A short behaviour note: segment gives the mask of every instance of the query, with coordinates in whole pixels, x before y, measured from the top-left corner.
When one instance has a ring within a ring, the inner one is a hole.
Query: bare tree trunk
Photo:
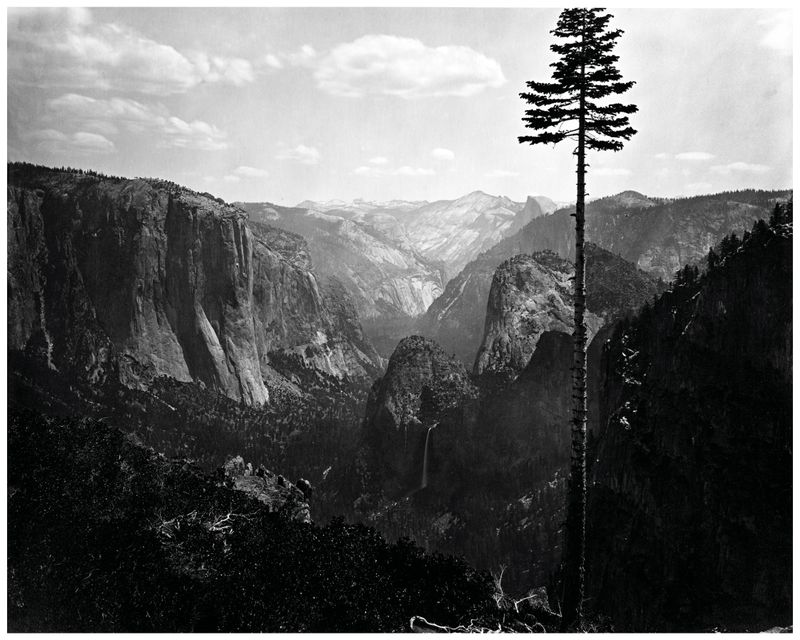
[[[562,611],[562,632],[581,622],[585,571],[586,479],[587,369],[585,311],[585,263],[584,240],[585,200],[585,97],[582,90],[580,98],[579,124],[577,156],[577,197],[575,217],[576,234],[574,293],[573,411],[571,432],[572,450],[568,495],[564,563],[564,607]]]

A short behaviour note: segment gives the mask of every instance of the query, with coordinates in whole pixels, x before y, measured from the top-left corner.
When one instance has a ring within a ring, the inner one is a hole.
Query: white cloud
[[[632,174],[631,170],[624,168],[618,168],[603,167],[599,168],[590,170],[590,175],[599,176],[628,176]]]
[[[390,172],[371,166],[367,166],[363,165],[354,169],[353,173],[356,175],[372,177],[380,177],[388,175],[391,175]]]
[[[8,39],[8,76],[17,83],[44,86],[100,89],[162,95],[185,92],[201,83],[225,83],[238,86],[255,81],[255,75],[251,63],[241,58],[209,55],[198,51],[180,52],[173,47],[142,36],[130,28],[114,23],[95,23],[88,9],[61,9],[9,10]]]
[[[214,126],[199,120],[188,122],[170,115],[163,130],[167,134],[167,138],[160,140],[157,145],[161,148],[177,147],[191,149],[210,151],[222,150],[228,148],[228,143],[224,140],[225,134]]]
[[[35,144],[38,149],[48,153],[78,153],[83,154],[87,153],[104,154],[113,153],[116,149],[114,143],[102,135],[81,130],[70,135],[54,129],[44,129],[31,132],[26,137]]]
[[[319,89],[334,95],[348,97],[361,97],[367,95],[386,95],[414,98],[442,96],[471,96],[489,87],[499,87],[506,81],[500,66],[496,61],[466,46],[448,46],[430,47],[415,39],[388,35],[366,35],[352,42],[337,45],[317,64],[314,74]]]
[[[288,160],[304,164],[311,165],[318,164],[321,157],[320,153],[316,148],[306,146],[302,144],[290,149],[284,149],[277,154],[275,158],[282,160]]]
[[[72,134],[71,139],[72,145],[78,149],[89,150],[104,153],[109,153],[115,151],[115,146],[113,142],[101,135],[88,132],[80,131]]]
[[[714,165],[709,169],[713,172],[722,175],[729,175],[735,173],[763,174],[768,172],[772,169],[768,166],[760,164],[754,164],[742,162],[736,162],[725,165]]]
[[[116,136],[119,132],[119,128],[113,122],[100,120],[86,120],[83,127],[88,131],[101,134],[107,137],[112,136]]]
[[[378,156],[371,158],[368,162],[373,165],[385,165],[389,162],[388,158],[381,156]]]
[[[377,177],[398,176],[415,177],[430,176],[435,175],[435,171],[431,169],[425,168],[413,167],[405,165],[395,169],[384,169],[373,166],[367,166],[363,165],[354,169],[353,173],[357,175],[369,177]]]
[[[241,179],[239,176],[230,174],[223,177],[223,181],[229,183],[237,183],[241,181]]]
[[[490,178],[500,178],[515,177],[519,176],[519,173],[511,171],[499,169],[495,169],[485,174],[485,177]]]
[[[697,151],[693,151],[691,152],[687,152],[679,153],[675,155],[675,159],[682,161],[697,162],[703,162],[711,160],[715,157],[713,154],[707,152]]]
[[[312,69],[319,55],[311,44],[305,44],[295,51],[289,52],[272,52],[268,53],[256,61],[256,65],[261,69],[267,67],[273,70],[278,70],[283,69],[289,66],[311,68]]]
[[[241,86],[251,83],[256,79],[251,63],[245,59],[216,56],[209,56],[203,53],[193,53],[189,55],[202,82],[226,82],[235,86]]]
[[[266,55],[262,58],[262,62],[266,65],[274,69],[283,69],[284,65],[280,58],[275,54],[270,53]]]
[[[150,134],[159,137],[155,145],[160,148],[174,147],[201,150],[219,150],[227,148],[226,134],[215,126],[200,120],[188,122],[170,114],[162,105],[151,106],[134,100],[115,97],[107,99],[99,99],[77,94],[71,93],[47,101],[51,117],[61,123],[73,123],[83,128],[101,132],[104,127],[110,136],[112,129],[123,128],[135,134]]]
[[[454,160],[455,156],[454,152],[448,149],[444,148],[435,148],[431,151],[430,155],[437,160],[450,161]]]
[[[317,57],[317,53],[313,46],[309,44],[303,44],[297,52],[286,54],[285,57],[289,64],[294,66],[309,67],[313,64]]]
[[[660,153],[654,154],[654,158],[661,160],[666,159],[668,159],[672,157],[671,155],[667,153],[662,152]]]
[[[268,177],[269,173],[265,170],[252,167],[248,166],[238,166],[232,173],[236,175],[245,178],[264,178]]]

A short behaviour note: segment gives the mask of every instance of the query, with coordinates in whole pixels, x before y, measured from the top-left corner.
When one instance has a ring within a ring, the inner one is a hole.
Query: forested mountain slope
[[[605,348],[599,373],[600,407],[591,458],[588,546],[589,594],[597,608],[610,614],[619,630],[690,630],[703,629],[752,630],[791,623],[792,597],[792,231],[790,206],[777,211],[770,225],[760,220],[742,239],[727,237],[709,257],[709,270],[700,276],[695,269],[685,268],[671,290],[631,321],[619,323]]]

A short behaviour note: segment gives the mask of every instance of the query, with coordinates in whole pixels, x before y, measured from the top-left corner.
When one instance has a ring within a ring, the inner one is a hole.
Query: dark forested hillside
[[[589,593],[594,607],[610,614],[619,630],[752,630],[791,623],[792,595],[792,229],[790,205],[777,208],[770,224],[760,220],[743,238],[728,236],[709,256],[705,274],[687,266],[669,291],[632,321],[619,323],[605,348],[599,373],[600,409],[593,450],[589,505],[588,560]]]
[[[8,524],[8,631],[111,632],[256,632],[406,631],[413,615],[444,625],[483,623],[495,629],[505,623],[523,616],[506,616],[495,606],[491,578],[452,558],[426,555],[408,540],[389,545],[370,528],[336,521],[325,528],[291,519],[289,503],[274,510],[206,475],[189,462],[157,456],[106,423],[85,419],[51,419],[32,411],[13,409],[9,415]],[[527,615],[527,623],[536,624],[536,617]]]

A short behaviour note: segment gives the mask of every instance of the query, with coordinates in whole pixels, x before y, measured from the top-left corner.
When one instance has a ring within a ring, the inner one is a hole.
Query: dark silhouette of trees
[[[622,30],[608,30],[608,23],[612,16],[601,9],[572,8],[563,10],[555,28],[551,33],[564,42],[551,45],[550,49],[560,57],[553,66],[552,82],[527,82],[530,92],[519,94],[531,107],[525,111],[524,126],[538,132],[534,135],[518,137],[520,143],[538,144],[557,143],[567,139],[578,141],[574,153],[577,158],[576,246],[574,290],[574,337],[572,455],[568,502],[564,562],[564,596],[562,629],[566,630],[581,620],[584,584],[586,499],[586,430],[587,410],[586,379],[585,272],[584,235],[586,151],[619,151],[636,131],[630,126],[628,116],[638,110],[635,105],[616,102],[601,104],[602,100],[627,91],[634,82],[624,82],[615,64],[618,59],[612,52]]]
[[[785,202],[778,202],[775,206],[769,221],[770,226],[774,226],[782,224],[791,224],[792,220],[793,198],[791,197]]]

